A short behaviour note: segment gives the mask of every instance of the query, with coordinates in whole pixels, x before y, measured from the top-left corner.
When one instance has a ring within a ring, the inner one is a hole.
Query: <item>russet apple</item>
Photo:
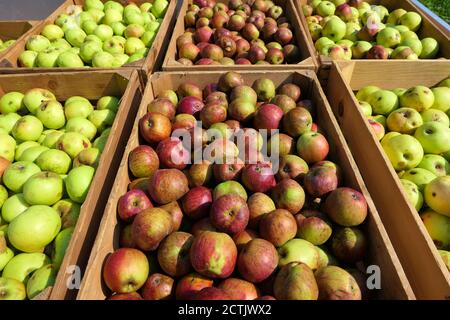
[[[253,283],[259,283],[267,279],[276,270],[278,263],[278,254],[273,244],[266,240],[262,239],[254,239],[247,243],[241,251],[238,260],[238,270],[244,279]]]

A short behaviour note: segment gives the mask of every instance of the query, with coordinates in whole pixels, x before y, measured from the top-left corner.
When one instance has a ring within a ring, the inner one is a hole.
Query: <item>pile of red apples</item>
[[[216,65],[269,64],[298,63],[301,59],[299,48],[293,42],[294,36],[292,26],[286,16],[283,8],[268,0],[230,0],[228,4],[217,2],[213,0],[194,0],[193,4],[190,4],[184,18],[185,32],[177,38],[176,42],[178,53],[178,62],[184,65]]]
[[[130,179],[129,191],[118,200],[117,212],[121,222],[120,248],[106,259],[103,270],[103,280],[111,292],[110,299],[187,299],[191,300],[228,299],[236,300],[271,299],[293,300],[314,299],[356,299],[367,298],[365,275],[356,268],[365,258],[368,244],[366,236],[358,227],[367,217],[367,203],[361,192],[345,186],[339,165],[328,160],[329,144],[324,134],[313,120],[316,116],[316,106],[295,83],[285,83],[276,88],[272,80],[264,77],[247,84],[239,73],[227,72],[203,89],[192,83],[184,83],[174,90],[162,90],[148,106],[148,113],[139,120],[140,145],[132,150],[128,156]],[[246,132],[245,152],[240,153],[229,132]],[[191,163],[193,155],[212,147],[216,162],[205,160]],[[260,133],[264,129],[271,133],[265,142]],[[263,151],[267,149],[271,159],[279,160],[276,172],[275,165]],[[183,131],[189,139],[173,137]],[[200,149],[192,148],[193,141]],[[204,127],[199,129],[197,121]],[[220,163],[227,156],[228,161]]]

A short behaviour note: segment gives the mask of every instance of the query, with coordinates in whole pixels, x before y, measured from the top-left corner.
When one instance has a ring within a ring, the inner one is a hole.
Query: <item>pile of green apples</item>
[[[167,0],[156,0],[152,3],[145,2],[140,7],[133,3],[124,7],[118,2],[114,1],[86,0],[83,6],[75,5],[68,7],[67,11],[59,16],[54,23],[45,26],[40,35],[34,35],[29,37],[26,43],[26,51],[22,52],[18,59],[18,65],[22,67],[40,67],[44,68],[63,67],[80,68],[86,66],[91,66],[97,68],[115,68],[145,58],[154,40],[169,4]]]
[[[362,112],[368,119],[370,125],[394,168],[397,172],[406,194],[409,200],[419,212],[425,226],[450,269],[450,130],[449,126],[450,108],[450,77],[431,89],[424,86],[417,86],[407,89],[399,88],[392,90],[384,90],[374,86],[367,86],[358,91],[356,95]]]
[[[316,0],[308,0],[308,4],[302,6],[303,13],[306,17],[308,28],[318,53],[329,57],[335,60],[366,59],[434,59],[439,51],[439,44],[434,38],[428,37],[420,39],[416,32],[420,29],[422,22],[422,16],[416,12],[408,12],[400,7],[390,12],[387,8],[381,5],[372,5],[361,0],[332,0],[328,1]]]
[[[0,97],[0,251],[0,299],[32,299],[47,287],[53,284],[80,213],[80,208],[86,197],[119,106],[119,98],[111,96],[106,96],[99,99],[94,106],[89,100],[80,96],[69,97],[63,104],[57,100],[54,94],[46,89],[35,88],[25,92],[9,92]]]
[[[17,41],[13,39],[10,40],[4,41],[3,41],[0,38],[0,53],[6,50],[7,49]]]

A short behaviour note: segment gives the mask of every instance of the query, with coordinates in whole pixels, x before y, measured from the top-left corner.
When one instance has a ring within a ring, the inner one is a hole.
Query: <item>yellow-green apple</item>
[[[116,58],[111,54],[107,52],[101,51],[99,51],[94,54],[92,58],[92,66],[95,68],[111,68],[113,67],[115,62],[116,62]]]
[[[438,249],[448,249],[450,246],[450,217],[438,213],[429,209],[423,212],[422,212],[420,216],[431,238]]]
[[[184,173],[179,170],[175,169],[160,169],[155,172],[151,178],[148,186],[148,190],[151,197],[154,201],[160,204],[167,204],[171,202],[179,199],[186,194],[189,190],[188,185],[188,181]]]
[[[54,241],[52,255],[52,263],[53,267],[57,270],[59,269],[64,258],[67,249],[70,243],[71,238],[74,231],[74,227],[68,227],[70,228],[66,228],[59,232]]]
[[[32,205],[45,205],[50,206],[54,204],[62,198],[63,194],[63,181],[61,177],[57,174],[49,171],[43,171],[35,174],[29,178],[23,186],[23,194],[25,199],[28,204]]]
[[[13,221],[14,218],[22,213],[27,209],[29,208],[29,204],[25,201],[23,194],[19,193],[12,196],[7,199],[4,203],[1,210],[2,210],[2,218],[5,222],[9,222]]]
[[[121,248],[114,252],[107,258],[103,268],[103,278],[108,288],[117,293],[129,293],[134,292],[141,288],[147,279],[149,272],[149,263],[144,253],[136,249],[130,248]]]
[[[436,39],[430,37],[426,37],[426,38],[421,39],[422,46],[422,50],[420,55],[419,58],[424,59],[431,59],[435,58],[439,51],[439,44]]]
[[[447,113],[450,108],[449,104],[450,98],[450,88],[446,87],[438,87],[430,89],[433,93],[435,99],[433,104],[431,108],[437,109]]]
[[[32,35],[27,39],[26,44],[26,49],[29,50],[37,52],[41,52],[48,48],[51,45],[50,40],[45,37],[41,35]]]
[[[418,186],[409,180],[401,179],[400,180],[401,182],[408,199],[411,203],[418,211],[422,208],[423,202],[423,196],[421,192],[419,190]]]
[[[421,113],[421,116],[424,123],[426,122],[430,122],[434,121],[435,122],[439,122],[447,126],[448,127],[450,126],[450,122],[449,118],[446,113],[442,111],[437,109],[431,108]]]
[[[314,273],[308,265],[298,261],[287,264],[281,268],[275,279],[273,290],[276,298],[282,300],[317,300],[319,295],[318,286],[314,277]]]
[[[83,203],[89,191],[89,189],[95,173],[95,168],[88,166],[79,166],[81,167],[74,168],[69,172],[65,180],[65,188],[67,193],[72,201],[79,203]]]
[[[439,253],[444,261],[444,263],[449,271],[450,271],[450,252],[448,251],[442,250],[438,250]]]
[[[323,268],[322,268],[315,273],[315,279],[316,279],[319,291],[319,300],[361,300],[361,291],[354,277],[347,271],[337,266],[328,266]]]
[[[358,105],[360,108],[362,113],[367,117],[371,116],[372,114],[372,108],[370,104],[368,102],[364,101],[358,101]]]
[[[247,200],[247,194],[245,188],[238,182],[231,180],[230,181],[226,181],[221,183],[216,186],[213,192],[213,199],[215,200],[222,196],[230,194],[235,194],[241,197],[245,200]]]
[[[235,244],[230,236],[224,233],[205,231],[196,236],[193,241],[190,251],[190,257],[193,268],[201,274],[213,278],[226,278],[230,276],[234,270],[237,257],[237,249]]]
[[[174,279],[166,275],[159,273],[152,273],[149,277],[145,283],[142,288],[142,296],[144,300],[166,300],[171,299],[174,294]]]
[[[366,86],[362,88],[356,93],[356,98],[361,101],[368,101],[368,97],[373,93],[379,90],[380,90],[380,88],[376,86]]]
[[[425,111],[429,109],[433,106],[435,100],[433,92],[427,87],[423,86],[417,86],[409,88],[399,99],[400,107],[407,107],[415,109],[420,112]]]
[[[346,32],[346,23],[337,17],[332,17],[323,25],[322,34],[325,37],[327,37],[335,42],[341,40],[345,36]]]
[[[24,100],[24,94],[19,92],[12,91],[5,94],[0,98],[0,111],[2,115],[10,114],[11,113],[15,113],[24,109],[23,98]]]
[[[43,124],[46,128],[51,129],[59,129],[63,127],[65,123],[65,116],[63,106],[58,101],[54,100],[49,100],[51,101],[46,101],[42,103],[36,111],[36,116]]]
[[[423,192],[426,185],[436,178],[435,174],[425,169],[421,168],[415,168],[407,171],[402,174],[401,178],[404,179],[408,180],[412,182],[417,185],[420,191]]]
[[[406,134],[413,134],[415,130],[423,124],[422,118],[419,112],[414,109],[410,108],[400,108],[393,111],[387,118],[387,126],[390,131],[393,131]]]
[[[73,100],[68,100],[65,102],[64,109],[65,115],[67,120],[78,117],[86,118],[94,111],[93,107],[89,101],[87,100],[75,99],[71,99]]]
[[[16,142],[14,138],[9,135],[5,133],[0,133],[0,156],[8,160],[9,161],[13,161],[15,157]]]
[[[173,277],[180,277],[187,274],[192,270],[189,253],[194,237],[190,233],[182,232],[174,232],[162,241],[158,249],[158,262],[164,272]]]
[[[6,187],[10,190],[15,193],[21,193],[24,185],[30,177],[37,173],[41,171],[37,165],[32,162],[26,161],[20,161],[10,164],[4,172],[3,177],[3,182]]]
[[[378,33],[376,37],[377,44],[381,45],[387,48],[391,48],[395,47],[400,44],[401,40],[401,36],[399,31],[396,29],[391,27],[387,27],[378,32]]]
[[[266,240],[262,239],[253,239],[244,246],[239,255],[238,262],[238,270],[244,279],[253,283],[260,283],[269,277],[276,269],[278,264],[278,254],[273,244]]]
[[[294,214],[300,211],[304,204],[305,200],[305,194],[303,188],[295,180],[291,179],[282,179],[271,191],[271,197],[274,201],[277,208],[281,209],[285,209],[289,211]]]
[[[427,154],[425,154],[422,160],[417,167],[425,169],[433,173],[437,176],[444,176],[448,174],[450,174],[450,165],[448,161],[443,157],[439,155]]]
[[[392,91],[386,90],[379,90],[372,93],[368,96],[367,101],[372,107],[373,113],[386,115],[398,108],[398,98]]]
[[[282,267],[292,262],[298,262],[305,263],[310,268],[314,270],[318,269],[319,261],[319,252],[314,245],[307,241],[303,239],[299,239],[291,239],[278,249],[279,261],[278,266]]]
[[[340,187],[330,193],[323,204],[323,210],[330,218],[334,222],[342,226],[356,226],[362,223],[365,219],[367,215],[367,204],[363,194],[356,190],[346,187]]]
[[[41,145],[51,149],[54,149],[56,146],[56,144],[59,139],[64,133],[64,132],[55,130],[47,134],[41,144]]]
[[[24,50],[19,56],[18,60],[18,64],[22,67],[30,68],[38,66],[37,65],[37,56],[40,54],[37,52],[28,50]]]
[[[73,159],[82,151],[91,147],[91,144],[89,140],[81,134],[77,132],[65,132],[59,139],[56,144],[56,148],[65,152]]]
[[[11,133],[16,140],[22,141],[36,141],[40,136],[43,130],[43,124],[39,119],[34,116],[30,115],[25,115],[17,121],[11,131]]]
[[[423,157],[424,153],[423,147],[417,139],[411,136],[404,134],[400,134],[392,137],[385,141],[382,145],[384,150],[395,170],[399,171],[411,169],[416,167],[421,161]]]
[[[409,12],[402,14],[399,19],[400,24],[405,26],[409,28],[409,29],[413,31],[417,31],[420,28],[422,19],[420,15],[416,12]]]
[[[29,279],[26,284],[27,297],[30,299],[34,298],[46,288],[54,285],[56,279],[57,269],[51,264],[42,267],[35,271]]]
[[[420,142],[423,148],[426,153],[439,154],[447,152],[450,148],[450,128],[441,123],[437,122],[427,122],[417,129],[414,135],[416,139]]]
[[[26,290],[25,286],[21,281],[14,279],[4,277],[0,277],[0,290],[1,294],[0,296],[0,300],[25,300],[26,298]]]
[[[218,286],[218,288],[224,290],[231,300],[255,300],[259,295],[259,291],[253,283],[237,278],[228,278],[221,282]]]
[[[62,227],[63,229],[75,226],[79,216],[81,206],[77,203],[76,203],[69,199],[62,199],[52,206],[59,214],[61,217],[62,223]]]
[[[21,156],[18,160],[21,161],[25,161],[34,162],[41,153],[48,150],[48,148],[47,147],[39,146],[34,146],[29,148],[28,148],[23,152]]]
[[[403,39],[401,43],[400,42],[400,46],[405,46],[410,47],[417,56],[418,56],[421,54],[422,50],[422,43],[419,39],[411,38],[406,38],[408,39]]]
[[[148,198],[144,191],[138,189],[134,189],[129,191],[120,197],[118,202],[117,207],[118,214],[121,219],[125,221],[132,221],[135,216],[141,212],[149,208],[152,208],[153,206],[151,202]]]
[[[212,201],[212,193],[210,189],[203,186],[199,186],[193,188],[187,192],[185,196],[182,198],[181,202],[184,214],[193,219],[197,219],[202,218],[208,215],[211,207]]]
[[[93,58],[97,53],[102,51],[102,45],[101,41],[100,43],[96,41],[85,41],[80,47],[80,54],[79,54],[82,60],[86,63],[92,63]]]
[[[450,176],[442,176],[438,177],[425,186],[424,193],[424,198],[426,203],[430,208],[439,213],[450,217],[450,205],[448,201],[450,194]]]

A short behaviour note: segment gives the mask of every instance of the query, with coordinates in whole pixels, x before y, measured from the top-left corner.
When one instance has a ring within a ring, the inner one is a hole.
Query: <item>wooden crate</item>
[[[422,25],[417,33],[419,38],[432,37],[436,39],[439,42],[440,50],[437,57],[450,58],[450,32],[444,30],[432,19],[428,16],[424,14],[414,5],[408,0],[363,0],[367,3],[385,6],[389,11],[399,8],[403,8],[407,11],[415,11],[422,15]],[[314,43],[308,29],[308,25],[302,10],[302,5],[307,3],[307,0],[294,0],[303,26],[306,31],[306,35],[308,42],[308,47],[314,54],[320,66],[318,73],[319,79],[327,79],[332,63],[332,59],[322,55],[318,55],[317,51],[315,50]],[[434,61],[437,59],[422,59],[411,61],[405,60],[414,65],[426,61]],[[371,59],[372,63],[381,65],[387,61],[385,60],[375,60]],[[367,61],[367,59],[354,59],[351,61]],[[396,63],[399,60],[388,60],[388,62]]]
[[[307,95],[311,97],[317,107],[318,114],[317,118],[319,126],[323,129],[327,136],[330,144],[332,158],[341,166],[346,186],[352,187],[362,192],[366,198],[370,211],[364,226],[370,240],[369,258],[367,263],[380,266],[382,282],[378,297],[384,299],[414,299],[414,295],[403,270],[380,219],[376,209],[335,119],[315,74],[311,71],[299,71],[295,72],[274,72],[269,75],[277,86],[286,82],[297,83]],[[161,90],[177,88],[183,82],[192,81],[201,86],[217,81],[221,72],[205,72],[200,75],[189,73],[156,73],[149,79],[128,144],[123,156],[105,211],[77,299],[105,299],[108,295],[108,291],[102,280],[102,268],[106,257],[119,247],[120,224],[118,220],[116,211],[118,200],[127,190],[130,179],[128,167],[128,153],[137,146],[144,143],[139,137],[138,126],[139,118],[146,114],[148,104]],[[247,84],[263,76],[267,76],[267,73],[255,72],[241,72]]]
[[[16,40],[16,41],[29,36],[34,31],[32,30],[38,23],[39,25],[40,21],[31,21],[13,20],[8,21],[0,21],[0,39],[4,41],[11,40]],[[9,48],[0,53],[0,57],[6,54],[13,46],[10,46]]]
[[[64,299],[74,295],[73,291],[68,289],[66,284],[71,274],[65,274],[70,266],[77,266],[83,271],[88,259],[108,197],[127,140],[136,114],[141,96],[141,85],[138,80],[137,72],[130,69],[121,69],[114,71],[102,71],[75,73],[63,72],[59,73],[10,75],[0,75],[0,95],[10,91],[24,92],[32,88],[39,87],[47,89],[53,92],[59,101],[63,101],[72,96],[79,95],[91,100],[98,100],[101,96],[110,95],[121,97],[120,107],[113,124],[109,138],[103,152],[88,194],[81,208],[80,215],[67,251],[60,268],[53,290],[47,292],[51,299]]]
[[[233,65],[229,66],[219,65],[203,65],[185,66],[177,62],[177,50],[176,41],[179,36],[184,33],[185,29],[184,24],[184,18],[189,4],[192,3],[192,0],[184,0],[181,7],[179,16],[178,16],[162,67],[164,71],[209,71],[232,70],[250,70],[254,71],[281,70],[285,70],[289,67],[290,68],[309,70],[317,70],[318,64],[314,54],[316,50],[311,50],[307,40],[305,31],[295,7],[293,0],[279,0],[273,1],[282,7],[287,17],[292,25],[296,45],[299,46],[302,61],[296,64],[264,65]],[[216,2],[228,3],[228,0],[219,0]]]
[[[367,120],[358,107],[358,101],[352,92],[368,85],[373,85],[388,89],[403,87],[407,88],[417,85],[433,86],[450,75],[450,61],[439,61],[420,63],[412,65],[403,61],[397,61],[374,64],[370,61],[353,62],[349,61],[341,64],[334,63],[331,69],[328,81],[327,95],[332,108],[365,181],[387,231],[415,293],[417,299],[450,299],[450,275],[434,245],[417,212],[407,199],[399,179],[389,160],[383,151],[381,145],[369,127]]]
[[[27,39],[31,35],[36,35],[40,33],[46,25],[53,24],[60,14],[66,12],[67,8],[75,4],[80,5],[84,4],[84,0],[65,0],[48,18],[44,20],[32,30],[33,31],[15,43],[9,51],[0,57],[0,74],[11,73],[30,73],[53,72],[91,71],[96,70],[111,70],[113,69],[101,68],[27,68],[19,67],[17,62],[20,55],[25,49]],[[121,66],[124,68],[130,68],[142,70],[146,74],[158,69],[163,59],[163,55],[170,39],[169,32],[173,27],[175,19],[175,9],[178,1],[171,0],[163,21],[146,58]],[[131,2],[138,4],[144,3],[150,0],[136,0]],[[126,0],[116,0],[124,5],[132,1]],[[105,2],[106,0],[101,0]]]

